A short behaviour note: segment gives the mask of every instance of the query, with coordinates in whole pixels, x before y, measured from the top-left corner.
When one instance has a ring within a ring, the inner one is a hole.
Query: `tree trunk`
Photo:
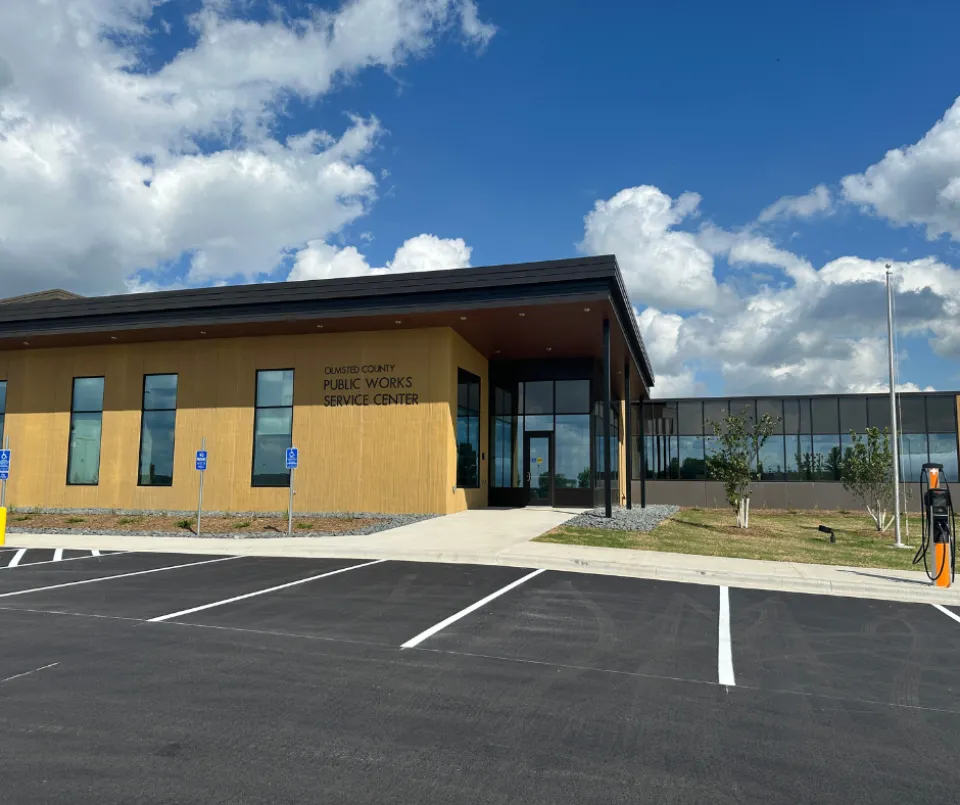
[[[737,527],[742,529],[743,525],[744,505],[744,500],[742,499],[738,502],[737,515]]]

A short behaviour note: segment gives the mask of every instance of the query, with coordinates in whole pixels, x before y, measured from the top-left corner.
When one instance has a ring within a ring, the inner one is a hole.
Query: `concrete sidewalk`
[[[573,517],[577,511],[527,509],[511,510],[486,509],[466,512],[416,523],[368,536],[251,539],[178,537],[75,536],[40,534],[8,534],[7,545],[14,547],[62,548],[320,558],[337,557],[526,567],[667,580],[679,582],[960,606],[960,584],[948,590],[934,589],[920,572],[737,559],[621,549],[585,547],[531,542],[534,537]]]

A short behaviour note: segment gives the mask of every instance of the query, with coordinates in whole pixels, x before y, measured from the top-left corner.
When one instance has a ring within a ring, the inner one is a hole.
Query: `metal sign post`
[[[199,473],[199,486],[198,505],[196,527],[196,535],[200,537],[203,496],[204,477],[207,466],[207,459],[208,455],[206,450],[204,437],[202,440],[201,449],[196,452],[196,469]]]
[[[286,467],[290,472],[289,492],[288,515],[288,536],[292,536],[292,524],[294,492],[294,482],[295,474],[298,464],[298,448],[291,447],[286,450]]]
[[[4,448],[0,452],[0,508],[5,508],[6,504],[5,499],[6,483],[9,477],[11,457],[11,452],[9,448],[10,438],[8,435],[4,437]]]

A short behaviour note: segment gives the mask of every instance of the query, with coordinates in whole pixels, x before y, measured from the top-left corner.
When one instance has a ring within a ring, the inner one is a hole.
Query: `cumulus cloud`
[[[404,242],[396,251],[393,259],[382,267],[371,267],[366,258],[354,247],[339,248],[321,241],[313,241],[297,253],[288,280],[327,279],[353,277],[398,272],[417,272],[464,268],[470,267],[471,247],[467,246],[463,239],[444,239],[431,234],[421,234]]]
[[[700,198],[692,193],[674,201],[654,187],[624,189],[608,201],[598,202],[585,220],[584,251],[616,253],[637,312],[637,320],[657,376],[656,395],[663,396],[702,393],[701,372],[722,376],[728,393],[790,393],[876,391],[886,387],[887,363],[885,282],[886,262],[846,256],[818,266],[750,230],[728,231],[707,222],[693,233],[674,230],[696,210]],[[933,258],[891,263],[896,285],[898,333],[930,339],[934,349],[943,356],[960,357],[960,271]],[[739,274],[735,269],[723,284],[714,280],[713,259],[724,259],[729,267],[764,267],[769,279],[759,286],[738,292]],[[694,294],[689,288],[671,289],[691,266],[710,266],[708,293]]]
[[[815,187],[806,194],[798,196],[784,196],[763,210],[758,217],[759,222],[768,222],[778,219],[801,218],[810,218],[818,214],[832,211],[833,201],[829,190],[825,185],[821,184]]]
[[[316,240],[321,243],[367,212],[376,198],[377,178],[365,164],[383,128],[375,117],[344,117],[339,131],[305,131],[281,140],[275,134],[286,98],[316,100],[367,68],[393,69],[425,53],[448,31],[477,46],[488,42],[495,29],[479,20],[474,0],[349,0],[336,10],[252,20],[244,17],[247,3],[205,0],[188,21],[195,41],[160,64],[146,65],[153,38],[164,33],[149,27],[155,0],[4,0],[0,7],[0,276],[11,295],[57,284],[90,294],[140,287],[247,280],[272,271],[286,254]]]
[[[684,193],[675,200],[657,188],[647,185],[624,189],[608,200],[596,201],[593,210],[584,218],[585,232],[579,247],[581,251],[593,254],[616,253],[629,292],[636,303],[680,309],[711,307],[718,302],[718,286],[713,273],[714,265],[713,257],[698,241],[694,234],[675,228],[695,216],[701,198],[697,193]]]
[[[944,115],[917,143],[888,151],[882,160],[866,169],[863,173],[850,175],[841,180],[844,198],[869,210],[897,225],[919,225],[925,227],[927,236],[932,239],[945,234],[955,240],[960,240],[960,97]]]

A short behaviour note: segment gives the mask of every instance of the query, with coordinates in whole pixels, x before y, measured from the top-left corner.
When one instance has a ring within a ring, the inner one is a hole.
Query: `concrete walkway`
[[[248,539],[179,537],[70,536],[42,534],[7,534],[7,545],[14,547],[87,549],[268,556],[378,558],[398,560],[526,567],[667,580],[679,582],[960,606],[960,583],[948,590],[934,589],[920,572],[725,558],[620,549],[584,547],[531,542],[534,537],[557,526],[576,515],[580,510],[532,509],[487,509],[469,511],[420,522],[368,536]]]

